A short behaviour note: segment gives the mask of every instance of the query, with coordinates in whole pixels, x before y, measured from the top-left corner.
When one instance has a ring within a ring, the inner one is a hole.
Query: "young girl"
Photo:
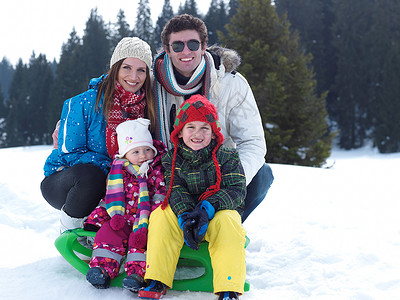
[[[154,141],[148,129],[150,123],[148,119],[139,118],[121,123],[116,128],[119,150],[112,164],[108,179],[105,199],[90,215],[85,223],[85,229],[100,227],[95,237],[92,256],[86,278],[95,288],[109,288],[110,280],[119,274],[122,261],[126,255],[125,269],[127,276],[123,282],[123,287],[135,292],[144,286],[144,281],[146,254],[148,220],[150,213],[162,203],[166,193],[161,162],[161,157],[166,149],[162,142]]]

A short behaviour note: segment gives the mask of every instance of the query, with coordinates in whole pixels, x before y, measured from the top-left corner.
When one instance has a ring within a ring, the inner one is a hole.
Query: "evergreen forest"
[[[21,60],[14,66],[4,57],[0,62],[0,147],[10,147],[52,144],[51,135],[60,116],[62,105],[65,100],[86,90],[90,79],[107,72],[110,57],[117,42],[124,36],[137,36],[149,43],[155,55],[161,48],[161,32],[166,22],[176,14],[188,13],[203,19],[207,26],[209,37],[209,46],[215,44],[236,50],[241,57],[240,73],[247,79],[254,93],[263,121],[268,150],[266,158],[268,162],[320,167],[324,166],[334,144],[343,149],[353,149],[369,145],[375,147],[382,153],[400,152],[400,103],[399,99],[400,57],[400,2],[395,0],[295,0],[211,0],[208,12],[204,16],[198,11],[196,0],[187,0],[179,6],[178,12],[173,10],[169,0],[164,0],[161,14],[153,25],[149,0],[139,0],[135,21],[126,19],[124,9],[119,10],[115,23],[106,23],[94,7],[88,17],[83,36],[79,36],[73,27],[66,38],[58,60],[48,61],[44,54],[33,52],[27,64]]]

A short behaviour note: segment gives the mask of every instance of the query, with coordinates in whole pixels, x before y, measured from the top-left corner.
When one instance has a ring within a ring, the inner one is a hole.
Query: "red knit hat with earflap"
[[[216,156],[216,152],[222,144],[224,140],[215,106],[206,98],[201,95],[197,94],[192,96],[181,105],[178,110],[174,125],[174,129],[170,136],[171,140],[174,145],[174,151],[172,164],[171,177],[168,192],[161,207],[164,209],[168,206],[168,198],[171,192],[173,185],[177,148],[179,141],[178,135],[186,123],[197,121],[204,122],[210,124],[216,140],[217,144],[212,152],[212,156],[216,170],[217,176],[216,183],[207,188],[207,189],[199,198],[199,202],[214,194],[220,189],[221,177],[221,171]]]

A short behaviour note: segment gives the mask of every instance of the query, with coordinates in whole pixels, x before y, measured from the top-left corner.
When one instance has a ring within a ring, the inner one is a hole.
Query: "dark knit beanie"
[[[216,170],[217,175],[217,179],[216,183],[212,185],[199,197],[199,202],[214,194],[220,189],[221,175],[219,164],[216,157],[216,152],[222,144],[224,140],[215,106],[206,98],[202,95],[196,94],[187,99],[178,109],[174,125],[174,129],[171,135],[171,141],[174,145],[174,151],[172,165],[170,184],[167,194],[162,205],[162,209],[166,208],[168,204],[168,198],[172,190],[173,184],[177,151],[179,140],[178,135],[186,123],[197,121],[204,122],[210,124],[216,140],[217,144],[212,152],[212,156]]]

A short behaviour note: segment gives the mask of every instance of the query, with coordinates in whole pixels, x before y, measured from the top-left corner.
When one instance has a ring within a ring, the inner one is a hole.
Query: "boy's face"
[[[130,162],[135,165],[141,165],[146,161],[153,159],[155,155],[155,153],[153,149],[147,146],[140,146],[130,150],[125,154],[125,158]]]
[[[178,135],[178,137],[183,139],[184,143],[193,150],[199,150],[209,145],[211,141],[215,136],[212,130],[211,125],[205,122],[196,121],[186,123]]]
[[[169,40],[169,47],[164,46],[164,49],[168,54],[170,58],[177,71],[182,75],[186,77],[190,77],[194,72],[200,63],[203,56],[206,48],[202,48],[201,46],[199,33],[195,30],[183,30],[183,31],[171,33]],[[183,41],[184,45],[183,50],[179,52],[175,52],[171,45],[174,43],[178,43]],[[191,41],[199,41],[200,45],[197,50],[193,50],[189,49],[188,42]]]

